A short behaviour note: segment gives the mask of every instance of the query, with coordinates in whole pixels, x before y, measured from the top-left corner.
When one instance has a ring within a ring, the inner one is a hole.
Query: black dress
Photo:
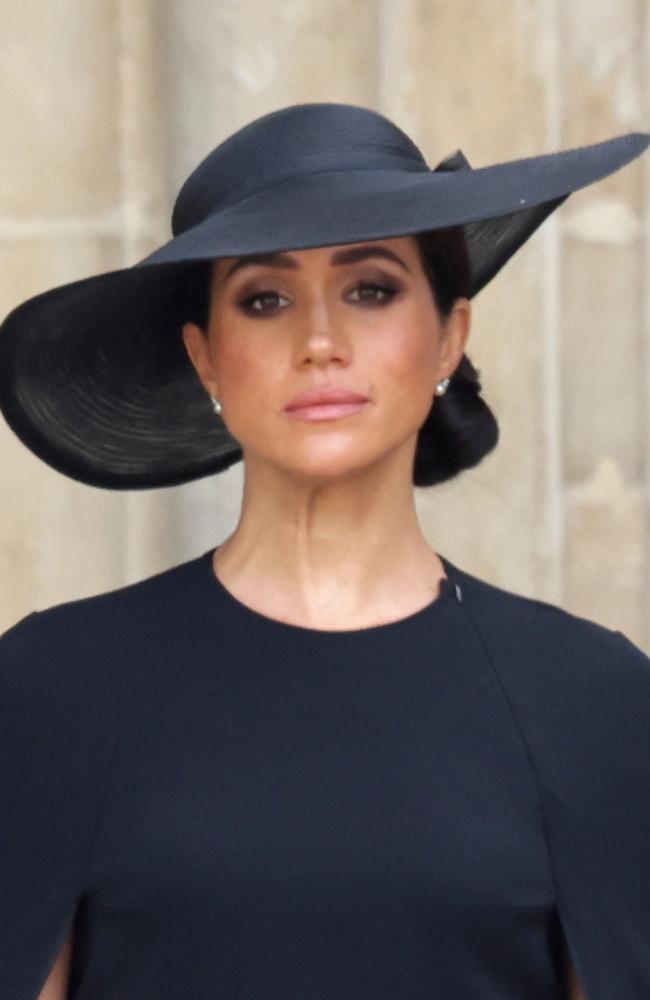
[[[552,605],[492,586],[442,558],[448,578],[432,604],[393,623],[355,630],[324,631],[282,623],[246,607],[215,577],[209,552],[132,585],[28,614],[0,637],[0,1000],[35,1000],[73,923],[75,931],[70,997],[76,1000],[565,1000],[563,936],[589,1000],[650,999],[650,659],[624,635]]]

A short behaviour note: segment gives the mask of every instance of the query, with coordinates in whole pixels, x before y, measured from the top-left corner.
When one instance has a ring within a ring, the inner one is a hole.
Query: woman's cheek
[[[227,345],[222,345],[218,354],[216,366],[219,382],[222,387],[222,395],[224,399],[229,399],[234,403],[243,396],[249,398],[248,394],[253,386],[259,391],[262,366],[262,352],[254,350],[252,346],[232,338]]]
[[[282,368],[270,351],[260,345],[259,349],[235,349],[232,345],[219,358],[219,382],[222,387],[221,398],[226,422],[235,435],[239,433],[246,438],[264,436],[269,432],[273,421],[259,418],[264,414],[268,418],[280,410],[286,402],[279,387],[284,383],[278,373]]]
[[[387,374],[402,387],[407,384],[415,389],[419,385],[427,389],[432,382],[436,363],[436,354],[430,337],[423,336],[419,326],[412,327],[404,326],[397,337],[385,342],[386,347],[383,357],[383,364]]]

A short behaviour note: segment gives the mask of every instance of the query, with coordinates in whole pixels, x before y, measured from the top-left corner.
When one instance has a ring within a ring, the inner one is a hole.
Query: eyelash
[[[384,299],[356,300],[362,304],[368,304],[382,308],[389,304],[398,292],[397,288],[391,285],[374,282],[359,282],[352,291],[371,289],[384,295]],[[251,303],[269,296],[284,297],[270,288],[258,292],[242,300],[238,305],[247,314],[258,317],[271,314],[277,310],[255,309]]]

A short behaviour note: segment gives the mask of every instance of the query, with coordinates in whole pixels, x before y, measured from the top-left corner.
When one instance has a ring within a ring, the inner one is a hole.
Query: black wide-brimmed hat
[[[253,120],[216,147],[183,183],[171,215],[173,238],[137,264],[60,286],[31,298],[14,309],[0,327],[0,408],[8,424],[26,446],[56,470],[76,480],[107,489],[144,489],[180,484],[222,471],[243,457],[241,447],[217,415],[184,347],[181,332],[188,269],[199,260],[349,243],[414,234],[433,229],[462,225],[471,267],[471,294],[476,295],[568,195],[618,170],[648,148],[650,134],[634,132],[591,145],[472,169],[460,149],[431,169],[413,141],[391,121],[373,110],[348,104],[316,103],[289,106]]]

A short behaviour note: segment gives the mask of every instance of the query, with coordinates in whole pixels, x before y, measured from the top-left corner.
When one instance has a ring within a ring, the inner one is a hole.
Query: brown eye
[[[272,290],[264,290],[246,298],[239,304],[242,309],[249,314],[254,315],[263,315],[275,311],[273,308],[281,299],[286,304],[289,300]]]
[[[361,282],[351,293],[350,297],[355,301],[370,304],[384,305],[389,303],[397,293],[397,289],[392,286],[378,283]],[[356,297],[355,298],[355,293],[359,293]]]

